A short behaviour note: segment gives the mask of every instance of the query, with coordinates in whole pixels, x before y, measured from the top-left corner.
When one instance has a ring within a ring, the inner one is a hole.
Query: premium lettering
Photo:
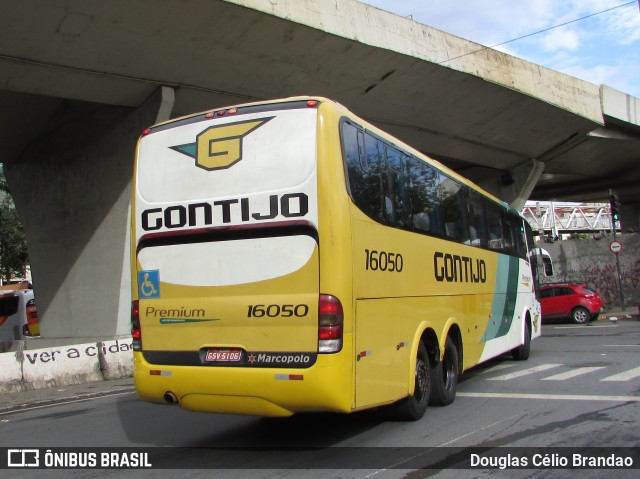
[[[178,309],[158,309],[154,307],[146,307],[146,317],[162,317],[185,318],[204,318],[206,313],[205,309],[188,309],[181,307]]]
[[[268,205],[264,205],[260,208],[255,207],[251,208],[249,198],[231,199],[185,205],[173,205],[163,208],[151,208],[143,211],[141,215],[141,226],[146,231],[159,230],[163,228],[172,229],[188,227],[203,227],[218,224],[229,224],[235,221],[248,223],[251,219],[259,221],[275,219],[279,216],[286,218],[303,217],[309,212],[308,196],[303,193],[292,193],[281,195],[269,195]]]
[[[486,283],[486,265],[484,260],[463,256],[448,254],[450,253],[434,252],[434,269],[436,281],[478,283]]]

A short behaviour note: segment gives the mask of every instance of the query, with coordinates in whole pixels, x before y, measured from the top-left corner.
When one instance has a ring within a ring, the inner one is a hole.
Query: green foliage
[[[20,221],[11,196],[4,173],[0,164],[0,277],[5,280],[9,280],[12,275],[23,276],[25,266],[28,260],[28,253],[25,233]]]
[[[571,239],[581,240],[584,239],[591,239],[593,238],[593,234],[589,233],[574,233],[572,234],[571,235]]]

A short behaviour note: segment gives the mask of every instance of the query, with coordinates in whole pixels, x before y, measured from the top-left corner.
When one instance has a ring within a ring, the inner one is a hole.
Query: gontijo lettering
[[[280,216],[284,218],[304,217],[309,212],[309,203],[308,196],[304,193],[291,193],[282,195],[269,195],[268,210],[254,211],[250,206],[249,198],[239,198],[216,201],[212,203],[206,202],[197,203],[186,205],[172,205],[165,208],[153,208],[144,210],[141,215],[141,225],[146,232],[165,228],[169,229],[182,228],[186,226],[197,227],[243,222],[247,222],[253,219],[258,221],[271,220]]]
[[[448,254],[450,253],[434,252],[434,267],[435,277],[437,281],[456,282],[486,283],[486,265],[484,260],[463,256]]]

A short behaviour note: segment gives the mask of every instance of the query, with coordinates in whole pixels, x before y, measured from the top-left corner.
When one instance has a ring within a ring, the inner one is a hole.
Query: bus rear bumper
[[[179,403],[181,407],[190,411],[211,412],[226,414],[235,414],[252,415],[274,417],[285,417],[293,415],[294,411],[286,409],[264,398],[256,397],[235,396],[206,394],[198,394],[194,393],[183,396]]]
[[[217,367],[197,366],[160,366],[147,363],[139,352],[134,354],[134,382],[139,396],[146,401],[163,404],[176,404],[191,411],[278,417],[285,417],[300,412],[351,412],[353,407],[350,368],[345,367],[345,361],[338,358],[342,353],[335,355],[320,356],[314,366],[306,369]]]

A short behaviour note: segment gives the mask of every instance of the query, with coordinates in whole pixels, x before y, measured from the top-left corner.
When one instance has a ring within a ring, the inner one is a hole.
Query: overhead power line
[[[445,60],[438,63],[445,63],[470,55],[483,51],[490,48],[494,48],[542,33],[574,23],[596,16],[637,3],[640,8],[640,0],[634,0],[629,2],[622,4],[597,12],[572,20],[556,25],[534,32],[509,40],[489,46],[484,47],[480,49]]]
[[[630,2],[613,7],[569,21],[541,30],[525,35],[500,43],[491,46],[488,48],[493,48],[526,38],[532,36],[552,30],[561,27],[584,20],[616,9],[625,7],[636,3],[640,0],[635,0]]]

